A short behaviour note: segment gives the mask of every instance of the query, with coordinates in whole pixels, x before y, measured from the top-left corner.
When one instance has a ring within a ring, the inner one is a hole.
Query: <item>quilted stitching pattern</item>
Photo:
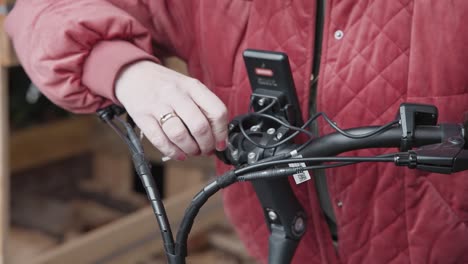
[[[362,10],[349,15],[342,12],[340,6],[352,1],[337,1],[333,7],[330,34],[339,29],[344,30],[345,36],[340,41],[329,37],[327,59],[325,64],[324,81],[322,88],[324,94],[321,98],[333,98],[326,95],[331,94],[340,95],[346,89],[345,96],[341,103],[334,102],[327,107],[328,113],[340,121],[346,127],[346,120],[343,116],[347,115],[352,110],[361,109],[363,115],[367,114],[369,118],[363,117],[378,123],[388,119],[387,115],[381,118],[385,111],[402,95],[407,84],[407,74],[408,56],[410,32],[410,28],[396,28],[404,24],[409,24],[411,16],[408,12],[407,6],[411,1],[404,5],[399,2],[378,1],[367,1],[368,5],[365,5],[366,1],[361,1],[357,4]],[[388,102],[383,104],[379,100],[379,105],[368,106],[366,99],[358,94],[364,94],[368,99],[378,94],[382,98],[382,92],[386,93]],[[382,7],[382,2],[392,6],[393,12],[388,15],[381,16],[379,11]],[[344,27],[335,20],[346,20],[347,16],[353,23]],[[393,72],[402,72],[401,76],[395,76]],[[397,36],[393,37],[394,33],[384,33],[386,32],[398,32]],[[392,116],[395,108],[391,108]],[[362,33],[362,28],[368,30]],[[391,71],[393,75],[385,74]],[[386,16],[386,22],[382,21]],[[375,64],[369,64],[370,60]],[[396,9],[395,5],[400,5]],[[361,18],[357,19],[353,16]]]
[[[400,26],[411,24],[411,1],[379,1],[333,1],[332,6],[329,35],[338,30],[344,31],[344,37],[339,40],[332,37],[328,38],[326,59],[323,63],[323,82],[319,90],[320,98],[338,98],[329,104],[322,101],[320,104],[323,110],[331,115],[341,126],[346,127],[355,124],[355,119],[349,118],[350,114],[357,116],[361,123],[381,123],[391,120],[406,91],[408,76],[409,51],[411,28]],[[344,170],[336,170],[330,173],[336,192],[333,198],[343,201],[343,208],[334,208],[341,220],[339,232],[348,234],[340,242],[340,252],[347,263],[367,263],[378,254],[380,263],[408,263],[408,250],[405,229],[405,208],[403,203],[395,201],[394,197],[404,197],[402,178],[391,175],[382,176],[383,172],[392,166],[363,165]],[[373,208],[386,208],[383,213]],[[353,204],[347,205],[346,200],[352,200]],[[391,233],[392,241],[386,241]],[[348,176],[356,174],[363,177]],[[352,5],[353,12],[348,12]],[[363,181],[368,186],[363,186]]]

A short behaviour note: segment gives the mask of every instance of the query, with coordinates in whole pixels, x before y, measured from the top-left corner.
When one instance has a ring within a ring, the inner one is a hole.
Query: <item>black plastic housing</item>
[[[271,95],[278,98],[284,102],[279,102],[285,105],[286,117],[291,125],[297,126],[301,126],[303,122],[300,109],[293,78],[287,54],[279,52],[266,51],[250,49],[244,51],[243,55],[246,67],[254,97],[257,96],[257,100],[261,98],[258,95],[266,96]],[[254,102],[253,106],[255,111],[259,110],[263,107]]]

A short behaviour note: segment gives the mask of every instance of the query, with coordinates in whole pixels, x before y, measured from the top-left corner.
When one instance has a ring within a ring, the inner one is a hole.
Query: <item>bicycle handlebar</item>
[[[304,157],[329,156],[334,156],[348,151],[371,148],[384,148],[399,147],[402,136],[401,129],[400,127],[393,127],[386,131],[371,137],[359,139],[353,139],[345,136],[339,133],[334,133],[314,139],[305,149],[298,153]],[[417,127],[415,131],[415,139],[414,143],[416,147],[431,144],[441,143],[444,138],[447,138],[447,134],[454,135],[459,131],[459,126],[451,124],[446,125],[434,126],[425,126]],[[379,127],[362,127],[346,130],[346,132],[354,134],[363,134],[370,133]]]
[[[468,161],[467,157],[468,153],[468,144],[464,139],[467,137],[466,132],[466,128],[458,124],[444,124],[436,126],[420,126],[415,128],[413,145],[421,148],[408,151],[408,154],[403,154],[397,158],[401,160],[395,160],[395,164],[401,166],[406,166],[423,170],[440,173],[452,173],[468,169]],[[334,156],[344,152],[360,149],[399,147],[401,140],[401,128],[395,127],[376,135],[368,138],[360,139],[352,139],[338,133],[334,133],[314,140],[310,145],[298,153],[304,157],[327,156]],[[347,132],[355,134],[366,133],[375,129],[375,127],[366,127],[347,130]],[[405,158],[409,160],[403,160]]]
[[[267,122],[263,132],[250,129],[254,136],[262,135],[260,139],[263,144],[277,144],[275,148],[263,148],[242,139],[245,135],[230,129],[230,140],[237,141],[236,149],[231,145],[222,158],[241,169],[232,170],[214,180],[195,196],[183,219],[174,244],[164,207],[158,196],[153,194],[154,183],[148,181],[147,191],[155,211],[165,242],[166,254],[170,263],[184,263],[187,249],[186,241],[194,220],[198,211],[207,199],[219,190],[228,186],[250,173],[267,175],[271,174],[276,177],[266,180],[269,177],[251,177],[258,196],[264,208],[266,219],[272,233],[270,240],[271,257],[275,258],[273,263],[285,263],[291,259],[298,242],[305,231],[306,222],[305,215],[289,186],[286,176],[311,168],[294,168],[264,169],[266,164],[274,167],[278,164],[295,162],[294,155],[301,155],[306,158],[313,156],[306,163],[341,162],[345,165],[366,161],[373,162],[380,161],[393,162],[397,165],[441,173],[451,173],[468,169],[468,117],[464,124],[416,125],[410,129],[411,139],[405,138],[404,125],[381,128],[373,126],[357,128],[341,131],[311,140],[306,146],[299,146],[291,143],[290,138],[284,140],[286,144],[280,143],[280,133],[289,134],[291,127]],[[111,107],[100,112],[99,116],[110,125],[129,146],[133,156],[140,157],[135,161],[137,172],[147,165],[135,134],[131,128],[126,127],[126,136],[111,120],[120,113]],[[400,147],[403,140],[406,141],[405,146],[418,147],[420,148],[399,153],[394,156],[379,159],[375,157],[332,157],[341,153],[358,149]],[[351,138],[348,134],[374,134],[370,136]],[[277,199],[268,193],[281,194],[281,199]],[[144,171],[143,176],[151,177],[150,172]],[[275,218],[268,213],[276,213]]]
[[[355,128],[330,134],[310,140],[306,146],[294,144],[290,142],[280,143],[280,139],[291,133],[291,127],[283,124],[278,125],[279,121],[260,120],[257,113],[254,119],[241,118],[233,121],[230,133],[231,148],[226,150],[223,159],[229,163],[239,168],[236,172],[240,175],[237,179],[251,181],[264,210],[266,221],[271,230],[269,263],[280,263],[290,257],[291,251],[288,247],[297,237],[291,235],[291,227],[294,222],[303,212],[292,197],[288,181],[277,182],[279,178],[294,174],[312,168],[327,168],[335,165],[322,165],[305,167],[295,173],[295,168],[276,167],[281,164],[301,162],[305,161],[314,164],[318,164],[329,161],[339,161],[339,157],[330,159],[325,159],[348,151],[372,148],[389,148],[398,147],[406,150],[391,157],[380,161],[393,162],[398,166],[405,166],[427,171],[447,174],[464,170],[468,170],[468,145],[466,140],[467,123],[463,126],[459,124],[445,124],[437,125],[435,120],[415,122],[410,126],[401,122],[399,126],[389,126],[392,122],[382,127],[373,126]],[[274,237],[276,223],[268,217],[271,210],[281,218],[283,246],[277,247],[272,241],[278,242],[278,237]],[[343,165],[349,165],[355,162],[370,161],[379,161],[368,157],[358,157],[351,159],[342,159]],[[281,199],[275,199],[272,194],[282,193]],[[248,130],[242,128],[243,122],[250,126]],[[302,156],[303,160],[296,160],[294,156]],[[271,148],[267,145],[273,145],[278,147]],[[408,148],[418,148],[414,150]]]

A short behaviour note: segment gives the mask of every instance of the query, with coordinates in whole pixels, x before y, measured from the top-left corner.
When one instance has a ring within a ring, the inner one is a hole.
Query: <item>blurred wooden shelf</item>
[[[33,169],[42,165],[84,153],[93,154],[94,166],[93,176],[90,182],[84,182],[83,188],[92,191],[108,193],[117,197],[126,199],[133,196],[129,191],[132,187],[131,165],[126,148],[114,132],[94,116],[77,116],[27,128],[12,132],[9,136],[9,172]],[[131,263],[130,261],[155,254],[163,253],[162,242],[151,207],[147,207],[88,233],[84,235],[73,235],[73,239],[63,244],[53,246],[40,251],[21,240],[11,246],[18,248],[24,244],[31,256],[26,263],[67,263],[71,258],[77,263]],[[182,216],[193,195],[200,190],[208,175],[213,175],[214,161],[209,157],[199,157],[187,162],[170,161],[165,163],[165,190],[169,197],[165,203],[173,228],[177,227]],[[220,197],[216,196],[204,208],[194,227],[194,234],[205,231],[225,220]],[[147,143],[145,147],[149,160],[160,162],[161,154]],[[17,256],[10,256],[9,261],[3,264],[19,264]],[[86,205],[87,210],[94,209]],[[100,221],[100,218],[90,220]]]
[[[96,144],[92,139],[98,121],[96,116],[80,116],[53,122],[41,125],[37,125],[11,133],[10,138],[10,170],[13,172],[33,168],[43,164],[52,162],[93,150]]]
[[[3,30],[4,26],[5,15],[0,15],[0,66],[3,67],[10,67],[19,65],[19,63],[11,42],[5,31]],[[6,9],[6,5],[4,5],[0,4],[0,8],[7,10]]]
[[[163,242],[159,232],[153,210],[150,206],[139,211],[100,228],[41,254],[28,262],[31,264],[56,264],[71,263],[72,259],[74,264],[99,263],[106,263],[121,264],[135,263],[139,260],[144,260],[155,254],[164,254]],[[195,236],[210,229],[214,226],[222,222],[226,221],[220,196],[217,194],[212,197],[200,211],[196,221],[191,232],[191,236]],[[204,187],[203,183],[202,185],[197,185],[179,194],[165,200],[165,205],[174,234],[176,234],[178,226],[187,207],[194,195]]]

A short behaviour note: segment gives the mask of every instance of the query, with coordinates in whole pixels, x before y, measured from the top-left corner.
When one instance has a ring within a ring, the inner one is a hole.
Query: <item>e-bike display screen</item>
[[[297,126],[302,125],[302,121],[301,114],[289,62],[288,57],[285,53],[248,49],[244,51],[243,55],[254,98],[256,94],[261,94],[258,98],[262,97],[265,98],[265,95],[271,95],[271,97],[280,100],[280,105],[286,105],[286,117],[291,124]],[[254,102],[253,105],[254,110],[257,111],[265,105],[261,102]]]

